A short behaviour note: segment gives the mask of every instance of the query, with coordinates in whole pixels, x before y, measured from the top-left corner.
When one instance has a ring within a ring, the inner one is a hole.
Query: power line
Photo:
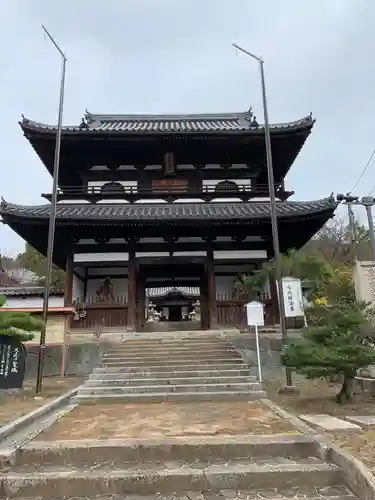
[[[366,172],[375,154],[375,149],[374,149],[368,161],[365,166],[356,182],[348,194],[350,195],[355,188],[356,188]],[[375,185],[374,185],[372,190],[369,194],[369,196],[374,189],[375,191]]]

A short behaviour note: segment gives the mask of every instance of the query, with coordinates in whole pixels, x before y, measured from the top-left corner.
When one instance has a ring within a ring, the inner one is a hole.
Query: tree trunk
[[[344,378],[342,386],[339,392],[336,396],[336,401],[341,404],[343,404],[353,399],[354,395],[354,376],[351,374],[344,374]]]

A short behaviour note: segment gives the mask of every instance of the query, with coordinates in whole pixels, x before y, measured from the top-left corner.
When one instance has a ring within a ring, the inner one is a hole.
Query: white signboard
[[[282,284],[283,294],[285,309],[285,315],[287,318],[296,317],[303,317],[305,316],[303,304],[303,300],[301,280],[296,278],[290,277],[282,278]]]
[[[356,261],[353,271],[353,279],[355,288],[355,292],[357,300],[361,302],[368,302],[375,306],[375,262],[371,261]]]
[[[264,326],[264,308],[263,304],[257,301],[250,301],[252,302],[248,302],[245,306],[246,307],[247,321],[248,326]]]

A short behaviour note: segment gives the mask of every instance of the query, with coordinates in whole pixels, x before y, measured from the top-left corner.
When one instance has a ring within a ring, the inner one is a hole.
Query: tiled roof
[[[182,133],[186,134],[193,133],[229,133],[242,132],[263,133],[264,127],[258,124],[251,110],[247,112],[214,114],[144,115],[105,115],[86,113],[80,125],[64,126],[63,130],[68,133],[72,132],[84,134],[99,132],[124,133],[158,133],[165,134]],[[271,129],[277,131],[285,131],[304,128],[311,128],[314,122],[313,117],[310,115],[296,121],[272,124]],[[20,125],[25,130],[56,131],[56,125],[43,124],[23,117]]]
[[[152,298],[163,297],[171,293],[179,293],[186,296],[200,296],[200,291],[199,287],[194,287],[180,286],[178,287],[154,287],[146,289],[146,296]]]
[[[0,287],[0,294],[6,297],[27,296],[43,296],[44,292],[44,286],[8,286],[6,287]],[[64,296],[64,290],[56,289],[52,288],[50,292],[50,296]]]
[[[161,220],[165,221],[192,220],[225,220],[268,219],[270,215],[270,205],[268,201],[255,201],[251,202],[191,203],[157,204],[57,204],[57,219],[62,222],[67,221],[96,221],[100,223],[107,222],[114,223],[122,221],[136,222]],[[318,201],[302,202],[289,201],[285,202],[277,202],[277,213],[280,218],[316,214],[329,211],[333,212],[337,204],[332,196]],[[0,215],[4,217],[11,216],[32,219],[49,219],[51,205],[45,205],[27,206],[8,203],[3,200],[0,206]]]

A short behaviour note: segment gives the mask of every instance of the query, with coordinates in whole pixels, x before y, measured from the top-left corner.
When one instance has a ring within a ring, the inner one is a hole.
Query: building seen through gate
[[[82,314],[72,315],[68,328],[91,331],[98,324],[105,328],[136,330],[152,329],[154,322],[150,321],[150,308],[157,312],[159,326],[181,328],[185,326],[207,329],[240,324],[244,321],[243,301],[237,296],[234,283],[238,274],[250,273],[273,255],[264,130],[250,111],[245,113],[198,115],[102,115],[87,113],[79,126],[64,126],[62,136],[54,258],[55,264],[66,270],[64,301],[66,307],[75,303]],[[314,120],[309,116],[293,122],[271,125],[271,137],[281,252],[300,247],[310,239],[334,213],[336,202],[332,197],[316,201],[301,202],[288,200],[295,193],[287,190],[284,180],[313,127]],[[0,212],[4,222],[35,248],[46,256],[51,193],[45,193],[46,204],[34,206],[17,205],[3,199]],[[49,172],[53,172],[56,128],[24,118],[20,124],[25,136]],[[259,297],[265,304],[266,323],[278,323],[276,285],[271,279]]]

